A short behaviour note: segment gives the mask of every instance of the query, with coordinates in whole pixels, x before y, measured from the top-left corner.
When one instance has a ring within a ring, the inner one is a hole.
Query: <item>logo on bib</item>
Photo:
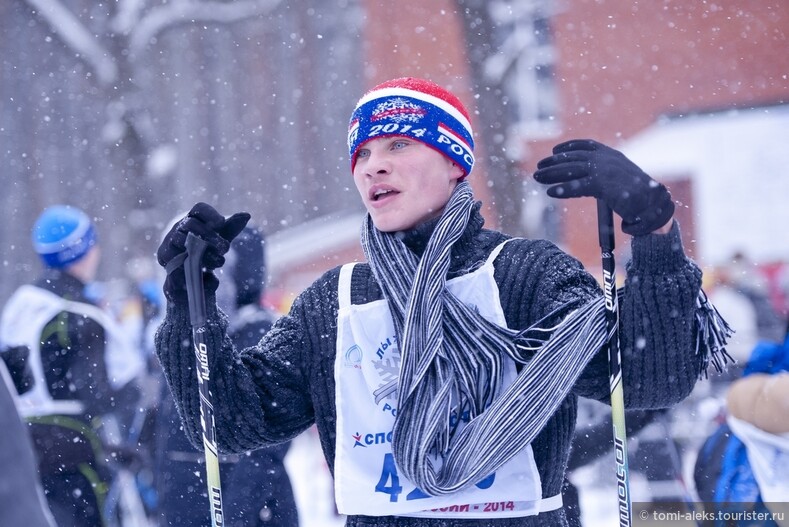
[[[353,448],[358,446],[365,447],[377,445],[384,445],[392,443],[392,431],[385,432],[359,433],[351,434],[355,442]]]
[[[366,448],[367,445],[363,444],[361,441],[362,437],[360,433],[355,433],[357,434],[352,434],[353,439],[354,437],[355,443],[353,447],[354,448],[360,446]]]
[[[350,368],[361,368],[361,364],[363,353],[359,346],[355,344],[345,351],[344,358],[344,366]]]
[[[371,361],[378,379],[378,386],[372,391],[377,405],[386,399],[396,402],[397,398],[397,388],[400,370],[401,359],[396,334],[379,341],[381,342],[375,353],[375,357]],[[393,408],[388,403],[384,403],[385,410]]]

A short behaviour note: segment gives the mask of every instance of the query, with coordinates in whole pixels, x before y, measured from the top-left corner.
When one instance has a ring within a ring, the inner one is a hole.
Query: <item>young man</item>
[[[120,449],[108,450],[108,441],[120,440],[115,429],[119,412],[131,413],[140,394],[133,380],[142,369],[142,359],[130,340],[112,319],[89,299],[84,288],[95,279],[100,257],[95,225],[82,210],[68,206],[56,205],[43,211],[36,221],[32,233],[33,246],[44,265],[44,272],[34,283],[21,286],[10,298],[3,311],[0,323],[0,339],[4,344],[26,346],[31,352],[25,363],[32,375],[31,387],[18,398],[19,412],[29,424],[29,429],[38,460],[39,475],[50,507],[58,526],[101,526],[103,502],[109,483],[108,461],[119,461]],[[114,438],[106,434],[112,429]]]
[[[240,352],[226,339],[227,321],[215,305],[216,276],[210,270],[220,267],[231,240],[241,231],[250,215],[241,212],[226,219],[205,203],[198,204],[164,239],[157,256],[164,267],[183,251],[188,231],[202,237],[211,246],[203,258],[209,317],[207,336],[218,442],[224,451],[242,451],[289,440],[316,422],[325,456],[334,476],[336,501],[349,526],[501,526],[568,525],[560,496],[579,396],[607,401],[609,393],[602,294],[595,279],[575,260],[547,241],[516,239],[486,229],[467,182],[473,165],[473,136],[468,113],[456,96],[430,81],[408,78],[384,82],[362,97],[352,115],[348,139],[353,179],[369,214],[362,228],[362,243],[368,262],[332,269],[306,289],[257,346]],[[556,198],[589,195],[604,199],[623,219],[623,229],[633,235],[633,256],[620,306],[625,400],[630,407],[666,407],[689,395],[709,356],[696,353],[701,271],[684,255],[669,193],[621,154],[594,141],[576,141],[557,146],[535,175]],[[189,435],[200,445],[199,401],[183,269],[175,267],[166,279],[167,315],[157,334],[157,350]]]

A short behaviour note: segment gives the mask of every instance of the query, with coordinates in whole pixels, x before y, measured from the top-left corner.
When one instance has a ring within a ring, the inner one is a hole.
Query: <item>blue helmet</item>
[[[32,240],[34,249],[39,255],[46,266],[54,268],[62,268],[82,258],[97,242],[96,232],[92,221],[82,210],[66,205],[55,205],[44,210],[35,222],[32,233]]]

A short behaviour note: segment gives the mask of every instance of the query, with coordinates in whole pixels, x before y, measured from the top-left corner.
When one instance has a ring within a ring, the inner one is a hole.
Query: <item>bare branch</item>
[[[145,6],[146,0],[117,0],[117,5],[116,14],[113,18],[110,24],[111,29],[116,33],[126,35],[130,33],[135,25],[139,20],[141,16],[140,14]]]
[[[48,23],[54,32],[58,34],[63,41],[91,66],[95,72],[99,83],[106,85],[112,83],[117,77],[118,69],[108,50],[102,46],[98,39],[87,30],[76,16],[70,11],[58,0],[26,0],[29,5]]]
[[[281,3],[281,0],[241,0],[233,2],[205,1],[196,1],[188,0],[180,2],[172,2],[150,10],[133,30],[129,43],[129,49],[132,56],[136,56],[143,51],[153,38],[165,28],[179,24],[200,21],[207,21],[228,23],[263,14],[272,10]]]

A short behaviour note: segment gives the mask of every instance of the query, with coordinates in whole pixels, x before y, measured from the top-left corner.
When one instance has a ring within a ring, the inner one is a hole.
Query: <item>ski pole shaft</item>
[[[200,396],[201,423],[205,456],[207,489],[210,503],[212,527],[222,527],[224,523],[224,513],[220,480],[218,453],[216,437],[208,361],[208,352],[205,335],[207,317],[202,275],[202,257],[207,247],[207,243],[189,231],[185,245],[187,254],[185,264],[186,282],[194,349],[197,363],[197,372]]]
[[[630,527],[632,520],[632,508],[630,496],[627,444],[623,387],[622,383],[621,354],[619,346],[618,320],[619,314],[616,286],[616,275],[614,251],[615,246],[613,210],[599,198],[597,202],[598,230],[602,259],[603,279],[606,320],[608,331],[608,351],[609,377],[615,453],[618,497],[619,523],[621,527]]]

